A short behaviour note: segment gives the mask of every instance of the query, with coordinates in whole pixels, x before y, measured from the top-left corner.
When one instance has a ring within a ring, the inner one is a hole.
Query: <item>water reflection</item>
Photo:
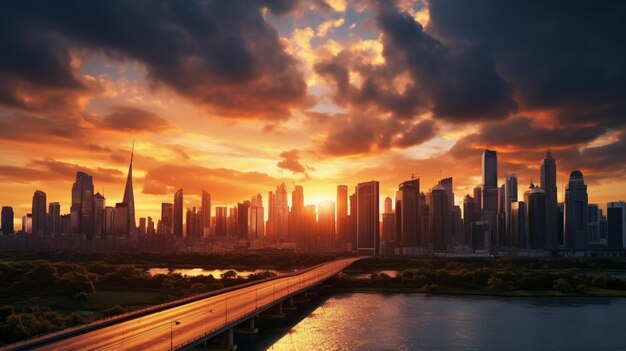
[[[184,276],[198,276],[203,275],[205,276],[212,275],[214,278],[219,279],[223,273],[230,271],[230,269],[214,269],[192,268],[187,268],[173,269],[167,268],[155,267],[153,268],[149,268],[148,271],[151,275],[162,274],[180,274]],[[238,276],[245,278],[252,274],[262,273],[268,271],[274,273],[286,273],[286,271],[280,271],[266,269],[248,270],[236,270],[232,269],[237,273]]]
[[[414,350],[418,349],[439,350],[518,350],[541,349],[592,350],[626,349],[626,342],[622,340],[622,323],[626,310],[626,300],[605,298],[509,298],[430,296],[419,294],[398,294],[390,295],[357,293],[337,295],[328,299],[271,346],[258,349],[281,350]]]

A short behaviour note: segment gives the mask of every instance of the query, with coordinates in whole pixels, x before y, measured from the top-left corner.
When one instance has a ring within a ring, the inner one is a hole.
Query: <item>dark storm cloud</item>
[[[408,13],[401,12],[392,1],[378,1],[376,8],[376,22],[383,35],[383,54],[386,64],[379,66],[363,63],[351,53],[344,52],[330,60],[316,64],[316,72],[331,81],[336,87],[335,99],[339,104],[357,106],[367,105],[376,107],[383,112],[391,112],[396,118],[411,119],[418,113],[432,111],[435,118],[440,118],[455,122],[497,119],[504,119],[517,108],[509,85],[497,73],[494,60],[487,51],[478,46],[469,46],[465,48],[452,50],[424,31],[421,25]],[[358,71],[365,79],[362,85],[359,89],[349,83],[349,70]],[[404,90],[400,92],[394,85],[394,80],[406,73],[410,79]]]
[[[291,150],[285,151],[280,154],[281,160],[277,164],[278,167],[284,169],[292,171],[294,173],[305,173],[306,171],[305,165],[301,163],[300,158],[300,152],[296,148]]]
[[[563,123],[572,122],[585,124],[601,122],[606,123],[622,124],[625,118],[626,82],[626,47],[623,43],[626,36],[626,22],[623,17],[626,12],[626,2],[620,1],[508,1],[486,0],[464,1],[437,0],[429,2],[430,18],[429,31],[449,46],[476,46],[489,53],[495,60],[498,71],[515,90],[517,99],[522,107],[536,109],[560,109],[559,118]],[[602,115],[602,120],[596,121],[596,112]]]
[[[126,131],[139,132],[160,132],[174,127],[165,119],[153,113],[140,109],[128,106],[116,106],[111,113],[102,117],[97,119],[97,125],[103,128]]]
[[[107,53],[112,57],[136,60],[146,65],[149,77],[154,83],[168,85],[181,94],[219,114],[240,117],[279,119],[288,117],[291,108],[299,107],[308,100],[305,83],[292,58],[286,54],[275,29],[264,20],[261,8],[266,7],[278,14],[285,14],[295,6],[292,1],[137,1],[68,1],[57,3],[46,1],[7,1],[0,4],[0,47],[11,55],[0,55],[0,103],[19,107],[24,98],[19,94],[22,87],[31,88],[81,91],[87,88],[75,77],[70,65],[70,52],[74,47]]]

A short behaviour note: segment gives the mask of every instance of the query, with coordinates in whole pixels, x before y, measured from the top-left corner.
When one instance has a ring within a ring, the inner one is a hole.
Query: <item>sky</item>
[[[93,175],[95,189],[106,196],[107,206],[121,201],[133,140],[135,144],[133,176],[137,217],[160,218],[160,203],[172,201],[175,190],[184,188],[186,207],[199,206],[202,188],[211,193],[213,206],[231,206],[261,192],[264,199],[284,179],[290,192],[296,183],[304,187],[305,203],[316,204],[325,199],[335,200],[336,185],[380,180],[381,198],[394,195],[398,184],[414,175],[421,178],[422,191],[427,191],[442,177],[453,177],[457,204],[481,182],[481,153],[486,148],[497,150],[500,184],[509,173],[518,174],[520,195],[532,181],[538,184],[540,162],[549,148],[557,161],[559,200],[571,170],[581,170],[589,187],[590,204],[626,199],[626,20],[626,2],[452,0],[350,1],[346,0],[184,1],[77,1],[0,1],[0,206],[13,206],[18,218],[30,211],[34,190],[44,190],[49,201],[61,202],[61,213],[69,212],[71,187],[78,169]]]

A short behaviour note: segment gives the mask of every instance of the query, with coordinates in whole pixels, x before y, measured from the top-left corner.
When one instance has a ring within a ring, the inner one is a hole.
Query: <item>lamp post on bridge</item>
[[[170,350],[173,350],[173,325],[178,325],[181,323],[177,320],[176,319],[173,323],[170,319]]]

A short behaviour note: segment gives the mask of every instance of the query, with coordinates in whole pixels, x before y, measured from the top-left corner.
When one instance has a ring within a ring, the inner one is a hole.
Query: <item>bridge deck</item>
[[[346,258],[325,263],[305,271],[288,275],[182,305],[77,335],[72,336],[35,348],[39,350],[165,350],[178,349],[197,341],[209,337],[233,326],[253,316],[290,296],[298,294],[326,280],[346,268],[359,258]],[[20,349],[33,349],[27,345],[21,345]]]

